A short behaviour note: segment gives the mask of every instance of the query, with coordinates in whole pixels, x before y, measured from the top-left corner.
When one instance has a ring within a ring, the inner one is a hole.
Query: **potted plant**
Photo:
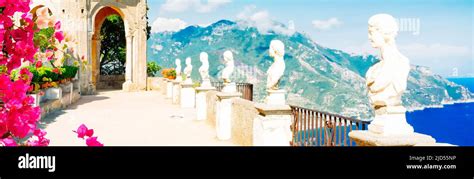
[[[176,79],[176,73],[175,69],[171,68],[167,69],[164,69],[162,72],[163,77],[168,79],[172,80]]]

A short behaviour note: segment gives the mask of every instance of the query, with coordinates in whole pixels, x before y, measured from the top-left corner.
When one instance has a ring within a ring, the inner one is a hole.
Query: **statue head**
[[[180,59],[176,59],[175,62],[176,66],[180,66],[181,64],[181,60]]]
[[[189,57],[187,57],[185,61],[185,62],[187,66],[191,66],[191,58]]]
[[[388,14],[378,14],[371,17],[368,22],[369,25],[368,30],[368,36],[371,43],[372,47],[376,48],[380,48],[388,44],[390,44],[394,43],[394,42],[399,30],[399,27],[397,22],[394,17]]]
[[[269,53],[271,57],[283,57],[285,53],[285,47],[283,42],[279,40],[272,40],[270,44],[270,46]]]
[[[200,61],[203,63],[208,62],[208,54],[205,52],[201,52],[200,55]]]
[[[223,57],[224,55],[224,60],[226,63],[232,61],[233,61],[233,53],[229,50],[228,50],[224,52]]]

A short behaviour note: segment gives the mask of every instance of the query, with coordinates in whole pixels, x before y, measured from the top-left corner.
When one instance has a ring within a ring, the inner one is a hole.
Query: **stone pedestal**
[[[376,114],[375,118],[368,127],[368,131],[353,131],[349,133],[349,137],[356,142],[358,146],[414,146],[418,144],[435,144],[435,139],[428,135],[423,134],[415,133],[413,127],[406,122],[406,109],[402,106],[396,106],[394,107],[384,107],[376,110]]]
[[[225,84],[224,85],[223,90],[222,88],[222,92],[229,93],[236,93],[237,91],[236,83],[232,82],[231,83]]]
[[[179,104],[180,102],[180,100],[181,82],[179,81],[174,80],[176,81],[172,81],[172,104]]]
[[[284,90],[267,90],[268,95],[267,96],[265,99],[265,103],[271,105],[286,105],[286,91]]]
[[[62,89],[60,88],[49,88],[45,90],[45,96],[43,96],[47,99],[52,100],[61,99],[62,97]]]
[[[173,84],[172,80],[170,80],[168,79],[166,83],[167,86],[165,87],[167,88],[166,91],[166,98],[170,99],[172,98]]]
[[[232,98],[238,98],[242,96],[242,94],[241,93],[233,92],[221,92],[217,93],[218,100],[216,106],[216,128],[217,136],[219,140],[228,140],[231,138],[232,120],[232,104],[231,102]]]
[[[216,90],[217,89],[211,86],[211,87],[200,86],[202,87],[198,87],[194,90],[196,90],[196,120],[206,120],[207,118],[207,105],[206,96],[207,92],[212,90]]]
[[[253,125],[253,146],[290,146],[290,142],[292,137],[292,133],[290,127],[292,122],[291,111],[290,106],[286,105],[278,105],[260,104],[256,104],[255,107],[258,110],[259,114],[254,120]]]
[[[384,108],[377,110],[375,118],[368,127],[368,130],[376,134],[380,134],[385,136],[394,135],[410,135],[414,133],[414,130],[412,126],[406,122],[406,110],[403,106],[394,107]],[[377,114],[381,112],[383,114]]]
[[[203,79],[201,85],[201,87],[212,87],[212,83],[211,83],[210,79]]]
[[[434,144],[436,143],[435,139],[428,135],[416,133],[409,134],[403,135],[386,135],[378,134],[368,131],[363,131],[359,130],[357,131],[353,131],[349,133],[349,137],[356,142],[357,146],[414,146],[422,144],[425,145]]]
[[[160,86],[161,86],[160,90],[161,90],[162,95],[166,95],[167,87],[167,85],[168,79],[164,78],[162,78]]]
[[[195,101],[196,93],[192,83],[182,83],[180,89],[181,89],[180,94],[180,104],[182,108],[194,108],[195,106]]]

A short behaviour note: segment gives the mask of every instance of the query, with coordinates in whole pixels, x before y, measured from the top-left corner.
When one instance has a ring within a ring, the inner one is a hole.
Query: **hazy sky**
[[[292,29],[307,34],[320,45],[331,48],[343,50],[350,53],[363,54],[367,53],[378,54],[370,46],[367,39],[367,22],[370,16],[380,13],[387,13],[392,15],[400,21],[402,30],[396,40],[401,52],[410,59],[412,64],[427,66],[431,67],[432,71],[443,76],[449,76],[456,70],[460,76],[470,75],[474,76],[473,44],[474,40],[473,34],[474,26],[473,19],[474,13],[473,0],[385,0],[381,1],[371,0],[148,0],[150,23],[154,25],[153,31],[157,32],[164,31],[175,31],[190,25],[199,25],[204,26],[222,19],[251,21],[262,29],[279,30],[283,33],[291,33]],[[276,21],[285,24],[290,30],[277,27],[272,27],[271,21]]]

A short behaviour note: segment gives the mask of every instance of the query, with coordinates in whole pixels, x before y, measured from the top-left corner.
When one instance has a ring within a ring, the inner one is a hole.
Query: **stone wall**
[[[259,114],[255,107],[253,102],[251,101],[240,98],[232,99],[232,131],[231,129],[232,135],[232,139],[235,144],[245,146],[253,146],[253,121]]]
[[[210,91],[206,93],[207,111],[207,121],[211,126],[215,128],[216,126],[216,106],[218,99],[217,95],[215,95],[219,92],[215,91]]]
[[[96,89],[122,89],[122,86],[125,81],[125,75],[101,75],[99,78],[99,82],[98,80]]]

